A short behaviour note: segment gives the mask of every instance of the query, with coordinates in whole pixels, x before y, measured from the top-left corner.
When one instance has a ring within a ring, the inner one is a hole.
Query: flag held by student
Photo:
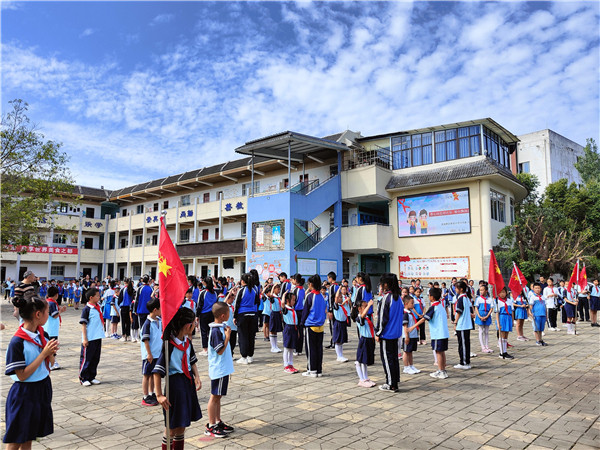
[[[159,272],[158,277],[160,287],[159,292],[163,330],[165,329],[181,305],[188,287],[187,278],[184,267],[168,233],[164,222],[164,218],[161,217],[161,228],[158,257],[158,268]]]
[[[578,285],[579,283],[579,260],[577,260],[571,276],[567,287],[568,291],[571,291],[574,285]]]
[[[587,276],[585,263],[584,263],[579,276],[579,286],[582,292],[583,291],[587,288]]]
[[[490,257],[490,261],[488,279],[488,283],[494,286],[493,296],[496,297],[501,290],[505,287],[505,284],[498,264],[493,250],[490,250],[491,255]]]
[[[527,281],[526,279],[514,261],[513,263],[513,268],[510,280],[508,285],[510,290],[514,296],[520,295],[523,290],[527,285]]]

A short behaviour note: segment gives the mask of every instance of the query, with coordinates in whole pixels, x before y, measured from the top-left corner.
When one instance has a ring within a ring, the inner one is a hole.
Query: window
[[[530,163],[528,162],[518,163],[518,172],[521,173],[530,173]]]
[[[132,265],[132,269],[133,277],[141,277],[141,265]]]
[[[242,185],[242,196],[252,195],[252,192],[250,192],[251,188],[251,183],[245,183],[243,184]],[[260,192],[260,181],[255,181],[254,184],[254,193],[256,193]]]
[[[134,246],[137,247],[142,246],[143,242],[143,235],[135,235],[134,238]]]
[[[60,266],[52,265],[51,268],[51,276],[64,276],[65,270],[65,266]]]
[[[67,238],[66,234],[54,234],[53,239],[53,244],[66,244],[67,240]]]
[[[480,125],[435,131],[435,158],[436,162],[440,162],[479,155],[481,154],[480,137]]]
[[[241,225],[241,236],[244,237],[246,236],[246,229],[247,225],[246,222],[242,222]]]
[[[168,209],[169,207],[169,201],[167,200],[163,202],[163,209]]]
[[[219,229],[217,228],[215,228],[215,240],[219,240]]]
[[[121,238],[120,240],[120,244],[119,248],[127,248],[128,246],[127,238]]]
[[[180,242],[189,242],[190,234],[190,229],[181,229],[180,232]]]
[[[224,258],[223,261],[223,269],[233,269],[234,267],[234,259],[232,258]]]
[[[126,217],[127,215],[127,210],[125,207],[122,211],[122,217]]]
[[[154,203],[152,209],[153,212],[155,212],[159,210],[159,203]]]
[[[58,207],[58,212],[63,213],[67,213],[68,211],[68,205],[65,203],[60,203]]]
[[[290,179],[286,178],[284,179],[283,180],[283,189],[287,189],[289,186],[289,180]],[[243,195],[245,195],[244,193]]]
[[[137,205],[136,208],[136,214],[143,214],[144,212],[144,205]]]
[[[331,165],[329,168],[329,173],[330,177],[332,177],[338,174],[338,166],[336,163],[335,165]]]
[[[95,210],[95,208],[89,207],[87,207],[85,213],[85,217],[88,218],[94,218]]]
[[[515,220],[515,208],[514,199],[512,198],[510,198],[510,223],[511,225],[514,224]]]
[[[203,203],[207,203],[210,202],[210,193],[204,193],[203,196]]]
[[[392,146],[393,170],[424,165],[433,163],[432,133],[423,133],[392,138],[391,142]]]
[[[89,237],[85,237],[84,240],[84,248],[87,249],[93,249],[93,238]]]
[[[182,195],[180,198],[182,207],[183,206],[191,205],[190,204],[190,196],[189,194],[187,195]]]
[[[505,195],[499,193],[495,191],[491,190],[490,192],[491,206],[491,219],[504,223],[506,222],[505,213]]]
[[[484,127],[483,129],[485,154],[506,168],[510,168],[510,159],[508,150],[508,146],[505,141],[492,131]]]
[[[203,229],[202,232],[202,239],[203,241],[207,241],[209,238],[209,230],[207,229]]]
[[[158,235],[153,235],[152,237],[152,241],[151,241],[153,246],[159,245],[158,244]]]
[[[115,249],[115,244],[116,240],[115,233],[110,233],[109,236],[109,245],[108,249],[111,250]]]

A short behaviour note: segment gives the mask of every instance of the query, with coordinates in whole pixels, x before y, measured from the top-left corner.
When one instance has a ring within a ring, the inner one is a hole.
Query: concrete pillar
[[[47,276],[47,280],[51,279],[52,257],[52,253],[48,253],[48,257]],[[53,246],[54,228],[50,229],[49,247]],[[18,278],[20,267],[20,254],[18,254],[17,263],[17,276]]]
[[[481,279],[485,278],[486,267],[489,267],[490,254],[489,250],[492,249],[491,209],[490,196],[490,190],[491,186],[489,180],[481,180],[480,183],[479,195],[480,199],[480,221],[481,227],[480,232],[481,238],[480,242],[481,248],[482,263],[481,272],[482,273],[471,275],[472,279],[478,277]]]
[[[19,252],[17,253],[16,268],[16,274],[14,280],[17,286],[21,281],[20,276],[19,278],[20,273],[21,261],[21,253]],[[50,268],[48,270],[48,278],[47,278],[49,281],[50,272]],[[49,254],[50,259],[51,258],[51,254]],[[49,267],[50,267],[50,263],[49,262]]]
[[[115,226],[115,245],[113,263],[113,278],[117,278],[117,253],[119,249],[119,230],[118,228],[120,213],[116,213]]]
[[[219,220],[218,225],[219,235],[219,239],[217,240],[221,241],[222,239],[222,226],[223,222],[222,213],[222,206],[223,208],[222,201],[223,193],[219,191]]]
[[[126,273],[126,277],[129,277],[131,274],[131,266],[130,251],[132,244],[132,216],[130,213],[129,218],[129,223],[127,247],[127,260]]]
[[[180,211],[179,213],[180,202],[181,201],[177,200],[176,205],[176,209],[175,226],[176,224],[175,233],[175,238],[173,241],[176,246],[179,242],[180,232],[179,217]]]
[[[109,232],[108,234],[110,215],[106,213],[105,218],[105,226],[103,255],[102,272],[99,276],[100,279],[105,279],[107,272],[107,252],[109,245]]]
[[[76,278],[79,278],[81,276],[80,271],[81,262],[82,240],[82,235],[83,215],[83,211],[80,211],[79,215],[79,219],[78,242],[77,262],[76,265]]]
[[[147,230],[146,226],[147,222],[147,213],[145,209],[144,212],[143,228],[142,243],[142,252],[141,271],[141,275],[143,276],[145,272],[145,250],[147,235]]]
[[[198,211],[199,197],[195,197],[194,212],[194,226],[193,233],[192,242],[198,242],[198,234],[197,236],[198,230]],[[194,268],[195,266],[195,259],[194,261]]]

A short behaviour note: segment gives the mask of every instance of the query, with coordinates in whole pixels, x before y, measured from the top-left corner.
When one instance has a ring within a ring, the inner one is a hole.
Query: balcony
[[[394,246],[394,242],[393,227],[390,225],[371,224],[359,226],[348,226],[342,228],[342,251],[362,254],[373,253],[388,253],[393,252]]]
[[[373,162],[372,164],[365,163],[361,165],[354,165],[341,173],[342,198],[345,202],[358,203],[375,202],[385,200],[389,200],[390,196],[386,190],[386,186],[392,175],[392,171]]]

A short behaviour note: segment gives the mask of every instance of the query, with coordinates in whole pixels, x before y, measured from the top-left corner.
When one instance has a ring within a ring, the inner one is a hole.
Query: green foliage
[[[586,185],[591,182],[596,181],[596,182],[600,181],[600,154],[596,142],[591,138],[587,138],[586,145],[584,148],[584,156],[579,158],[578,162],[574,166],[579,172],[583,182]]]
[[[45,141],[43,136],[30,121],[26,114],[28,109],[28,104],[19,99],[9,102],[13,109],[2,117],[1,142],[1,244],[25,245],[30,244],[42,219],[48,220],[45,208],[54,201],[59,201],[73,191],[72,180],[67,165],[68,159],[66,154],[60,151],[61,144],[49,140]],[[69,202],[74,200],[69,196]]]

